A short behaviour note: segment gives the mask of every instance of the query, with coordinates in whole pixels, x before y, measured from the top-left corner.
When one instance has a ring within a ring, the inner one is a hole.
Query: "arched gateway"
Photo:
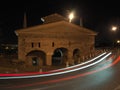
[[[68,50],[65,48],[59,48],[55,49],[53,54],[52,57],[52,63],[53,65],[57,65],[66,64],[67,59],[68,55]]]
[[[88,52],[90,52],[92,46],[94,50],[94,43],[95,37],[97,34],[97,33],[92,31],[92,30],[76,25],[72,23],[69,23],[67,19],[60,15],[55,13],[55,14],[50,15],[42,18],[42,21],[44,18],[44,21],[42,25],[38,25],[33,27],[23,28],[25,29],[20,29],[15,31],[17,36],[18,36],[18,58],[20,61],[24,61],[27,63],[25,64],[34,65],[58,65],[65,64],[66,62],[70,64],[78,62],[79,54],[83,55],[86,54],[86,50]]]
[[[30,52],[26,55],[27,64],[31,65],[32,64],[34,66],[41,66],[46,65],[46,56],[45,52],[39,50],[35,50]]]

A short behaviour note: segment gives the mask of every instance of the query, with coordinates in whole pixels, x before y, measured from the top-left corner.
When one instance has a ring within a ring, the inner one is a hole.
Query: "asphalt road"
[[[81,70],[70,73],[58,75],[45,77],[36,78],[24,79],[16,79],[0,80],[0,90],[68,90],[66,89],[71,90],[120,90],[120,58],[115,57],[113,54],[111,55],[98,64],[93,66],[86,69]]]

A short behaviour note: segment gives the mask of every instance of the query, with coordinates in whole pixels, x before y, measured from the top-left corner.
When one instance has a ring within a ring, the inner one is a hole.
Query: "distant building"
[[[1,44],[0,46],[4,49],[14,49],[18,48],[18,45],[16,44]]]
[[[97,34],[97,33],[89,29],[76,25],[72,23],[69,23],[67,19],[60,15],[55,13],[56,14],[49,15],[45,17],[44,17],[41,19],[45,22],[41,25],[39,25],[22,29],[16,30],[16,34],[18,37],[18,59],[21,61],[25,61],[25,62],[27,65],[36,66],[51,65],[58,64],[64,64],[68,63],[71,64],[76,63],[78,62],[78,58],[87,54],[94,50],[95,37]]]
[[[17,56],[18,52],[17,54],[18,50],[18,45],[16,44],[0,44],[0,56],[7,58],[10,57],[13,59],[14,58],[18,59],[17,58],[18,54]]]

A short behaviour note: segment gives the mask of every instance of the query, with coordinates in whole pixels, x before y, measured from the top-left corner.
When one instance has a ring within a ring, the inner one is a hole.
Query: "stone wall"
[[[18,52],[19,60],[27,61],[26,60],[26,55],[30,52],[34,50],[38,50],[42,51],[46,53],[46,65],[52,65],[51,60],[51,58],[55,49],[63,47],[64,48],[68,49],[68,53],[69,61],[71,64],[72,62],[73,51],[76,49],[79,49],[81,53],[81,57],[82,56],[89,54],[94,48],[94,39],[95,37],[91,35],[85,35],[83,34],[79,35],[76,33],[71,36],[72,35],[68,33],[67,35],[65,34],[54,33],[54,34],[26,34],[20,35],[18,39],[18,45],[19,47]]]

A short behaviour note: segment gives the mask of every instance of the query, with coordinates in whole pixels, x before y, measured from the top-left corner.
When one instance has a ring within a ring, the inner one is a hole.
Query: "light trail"
[[[109,53],[103,57],[99,60],[95,62],[85,66],[78,68],[66,71],[62,72],[53,73],[47,74],[36,75],[28,76],[21,76],[17,77],[19,76],[15,77],[0,77],[0,79],[15,79],[26,78],[30,78],[41,77],[50,76],[63,74],[72,72],[76,71],[87,68],[88,67],[92,66],[102,61],[111,54],[113,54],[111,52]]]
[[[50,72],[56,72],[62,70],[70,69],[73,68],[84,65],[85,64],[89,63],[96,60],[97,59],[106,54],[106,52],[102,54],[101,54],[98,56],[92,59],[87,61],[80,64],[79,64],[72,66],[60,69],[49,71]]]
[[[74,68],[78,68],[76,67],[81,66],[96,60],[97,59],[106,54],[106,52],[102,53],[104,54],[101,54],[98,56],[90,60],[77,65],[72,66],[60,69],[50,71],[46,72],[33,72],[29,73],[31,72],[27,73],[22,73],[18,74],[14,73],[8,74],[4,73],[6,74],[0,74],[1,77],[7,77],[11,76],[9,77],[18,76],[27,76],[39,74],[47,74],[55,72],[59,72],[67,70]]]
[[[110,67],[118,63],[119,61],[120,63],[120,55],[113,63],[107,66],[103,67],[99,69],[88,72],[87,72],[73,76],[71,76],[63,78],[52,80],[41,82],[32,83],[32,84],[21,85],[15,86],[17,85],[13,86],[10,86],[6,87],[6,86],[4,87],[8,89],[9,88],[20,88],[33,86],[46,84],[59,82],[67,80],[69,80],[77,78],[88,75],[101,71]],[[39,89],[41,89],[40,87]]]

